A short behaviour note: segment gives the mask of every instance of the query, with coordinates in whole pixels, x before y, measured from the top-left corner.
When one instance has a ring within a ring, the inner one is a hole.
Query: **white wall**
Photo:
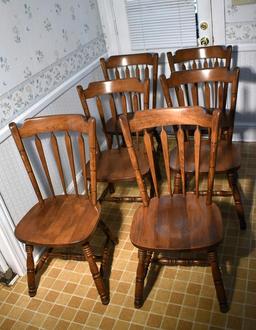
[[[75,86],[79,84],[87,86],[90,81],[103,79],[99,65],[99,58],[106,53],[105,41],[102,33],[96,0],[29,0],[25,2],[18,0],[6,0],[0,2],[1,19],[0,24],[0,40],[0,175],[0,193],[10,216],[0,216],[0,223],[6,225],[9,221],[11,229],[36,202],[36,197],[8,128],[8,123],[13,120],[23,122],[25,118],[40,115],[71,113],[82,113],[80,102],[76,92]],[[17,267],[7,252],[15,241],[13,230],[9,230],[6,245],[1,241],[0,248],[8,263],[14,267],[14,271],[22,274],[25,268]],[[24,256],[21,251],[19,258],[24,262]]]
[[[256,141],[256,106],[255,102],[256,88],[256,69],[255,65],[256,61],[256,4],[251,4],[236,6],[232,6],[232,0],[225,0],[225,26],[226,44],[232,44],[234,49],[233,61],[233,65],[239,66],[241,71],[240,77],[237,109],[235,129],[237,133],[235,136],[236,139],[247,141]]]
[[[23,112],[66,80],[90,63],[105,51],[105,45],[96,1],[92,0],[47,0],[43,1],[37,0],[29,0],[25,2],[18,0],[6,0],[0,2],[0,11],[1,15],[0,26],[0,48],[0,128]]]

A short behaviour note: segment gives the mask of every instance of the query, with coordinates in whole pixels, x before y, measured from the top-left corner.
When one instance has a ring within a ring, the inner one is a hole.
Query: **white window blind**
[[[126,0],[126,6],[131,44],[132,50],[145,50],[161,48],[171,48],[195,46],[197,45],[196,27],[195,8],[195,0]]]

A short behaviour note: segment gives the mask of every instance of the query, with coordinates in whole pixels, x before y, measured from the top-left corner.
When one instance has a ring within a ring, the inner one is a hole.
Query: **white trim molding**
[[[5,273],[9,268],[2,254],[1,249],[0,251],[0,272]]]
[[[103,35],[101,35],[86,44],[79,47],[74,51],[52,64],[42,71],[34,75],[4,94],[0,98],[0,128],[5,129],[7,124],[21,115],[27,110],[32,108],[35,104],[36,108],[40,102],[44,102],[43,97],[48,98],[52,96],[52,92],[56,93],[56,88],[58,92],[58,86],[63,92],[63,84],[68,85],[70,77],[72,79],[77,76],[82,76],[91,64],[98,60],[99,57],[106,52],[105,42]],[[0,131],[0,137],[2,132]]]
[[[102,26],[103,34],[105,39],[106,45],[107,50],[109,55],[113,55],[121,53],[120,52],[120,45],[119,34],[118,32],[116,19],[115,15],[113,1],[115,0],[97,0],[98,8],[100,16]]]
[[[80,71],[74,74],[73,76],[66,80],[60,85],[43,97],[35,103],[25,110],[13,120],[17,123],[23,122],[27,118],[32,117],[36,115],[46,107],[69,89],[75,85],[82,79],[99,66],[99,58],[107,56],[107,53],[101,53],[97,54],[97,58],[92,62],[88,65],[83,67]],[[9,128],[8,123],[0,129],[0,143],[10,136],[10,132]],[[1,104],[0,106],[0,112],[1,110]],[[1,103],[1,98],[0,101]]]
[[[12,220],[7,208],[1,195],[0,196],[0,242],[1,240],[0,251],[4,257],[10,268],[16,273],[21,276],[26,272],[26,255],[21,243],[20,244],[14,235],[14,229],[15,227]]]
[[[242,122],[238,123],[235,123],[235,130],[233,135],[233,139],[234,141],[245,142],[255,142],[256,140],[256,125],[255,123],[247,122]]]

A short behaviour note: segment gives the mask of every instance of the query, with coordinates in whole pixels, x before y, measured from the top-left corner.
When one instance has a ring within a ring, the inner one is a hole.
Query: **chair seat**
[[[148,207],[140,206],[135,213],[132,223],[130,237],[132,242],[136,247],[149,250],[176,251],[183,251],[195,249],[203,249],[217,244],[221,242],[223,234],[222,217],[219,209],[215,203],[207,207],[206,203],[205,196],[197,198],[194,193],[187,193],[185,198],[183,195],[163,196],[159,198],[156,197],[151,199]]]
[[[116,119],[112,117],[113,118],[108,119],[106,123],[106,132],[112,135],[119,133],[121,136],[122,132],[120,125],[119,120],[120,115],[118,115]],[[128,120],[129,119],[131,119],[134,115],[133,111],[132,113],[127,113]],[[150,132],[154,131],[154,128],[150,128],[149,130],[148,128],[148,132]]]
[[[117,115],[117,118],[114,118],[112,117],[106,121],[106,132],[112,135],[117,133],[122,134],[122,131],[120,126],[119,119],[120,115]],[[133,113],[127,113],[128,118],[130,119],[133,115],[135,113],[131,112]]]
[[[97,181],[102,182],[108,182],[125,181],[125,180],[129,181],[135,179],[135,175],[130,159],[127,148],[122,148],[118,149],[114,149],[106,150],[102,152],[98,155],[97,160]],[[142,144],[138,150],[137,148],[136,152],[138,159],[140,168],[143,176],[149,171],[149,167],[146,154],[145,153],[145,149]],[[87,168],[89,169],[89,165],[88,161]],[[88,169],[87,173],[90,173]]]
[[[95,207],[86,197],[80,195],[79,197],[72,195],[64,196],[62,195],[55,198],[52,197],[45,200],[43,205],[37,203],[22,219],[16,227],[15,232],[16,237],[21,241],[28,244],[38,245],[51,247],[64,246],[68,246],[82,242],[87,240],[96,228],[99,218],[100,210],[100,206]]]
[[[216,164],[215,172],[218,173],[224,172],[235,169],[239,169],[241,163],[241,159],[240,150],[238,146],[233,144],[229,144],[225,141],[221,140],[218,145],[217,157]],[[200,173],[208,173],[209,167],[209,158],[210,144],[208,140],[203,140],[201,145],[200,162]],[[189,141],[185,143],[185,171],[189,173],[194,173],[194,145],[193,141]],[[172,170],[179,171],[180,169],[179,164],[179,160],[177,154],[177,148],[175,147],[170,153],[170,166]]]

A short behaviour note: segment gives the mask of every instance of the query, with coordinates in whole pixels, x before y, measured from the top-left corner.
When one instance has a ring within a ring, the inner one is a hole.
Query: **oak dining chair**
[[[220,110],[215,110],[212,115],[206,114],[201,107],[182,107],[180,108],[170,108],[139,112],[130,119],[124,116],[120,117],[121,126],[142,197],[143,205],[139,206],[134,215],[131,227],[130,236],[132,244],[138,248],[138,263],[136,277],[135,300],[135,307],[140,308],[143,304],[144,281],[146,277],[150,263],[159,263],[163,265],[182,265],[186,266],[210,264],[221,312],[226,312],[228,308],[226,296],[217,259],[217,246],[221,243],[223,236],[223,227],[221,213],[217,205],[212,202],[212,193],[214,178],[218,139],[218,128],[221,114]],[[156,172],[152,156],[153,146],[152,140],[147,130],[152,127],[160,127],[164,165],[167,181],[167,193],[161,193],[156,180],[155,185],[156,196],[152,198],[148,196],[146,187],[142,177],[137,157],[133,146],[132,133],[144,130],[144,141],[150,165],[152,176],[156,177]],[[194,192],[187,192],[185,182],[185,164],[186,154],[184,129],[185,125],[195,125],[194,137],[195,149],[195,176],[196,188]],[[169,125],[177,125],[177,147],[179,151],[179,158],[182,183],[182,193],[173,195],[171,178],[169,144],[167,130]],[[211,130],[211,142],[209,150],[209,166],[207,194],[201,197],[199,184],[201,157],[200,159],[201,141],[201,132],[199,127],[203,127]],[[202,259],[193,259],[194,254],[190,254],[190,258],[182,258],[174,259],[174,253],[185,252],[192,253],[201,251],[206,257]]]
[[[232,53],[232,46],[230,45],[228,46],[216,45],[214,46],[201,47],[193,48],[179,49],[174,52],[174,54],[171,52],[167,52],[167,57],[171,73],[175,71],[184,71],[194,69],[210,68],[225,67],[230,70],[231,59]]]
[[[141,201],[140,196],[114,196],[115,188],[115,183],[132,182],[136,181],[135,175],[130,162],[128,151],[123,142],[119,140],[119,136],[117,136],[117,143],[113,145],[113,136],[109,134],[109,130],[106,128],[111,128],[112,133],[117,131],[121,133],[121,129],[117,118],[121,115],[117,115],[116,110],[117,106],[120,105],[122,112],[129,117],[135,112],[148,108],[149,96],[149,81],[145,79],[144,83],[136,78],[130,78],[119,80],[91,82],[85,90],[82,86],[76,86],[84,112],[87,118],[90,118],[94,111],[98,111],[102,132],[105,136],[105,140],[108,148],[102,151],[98,145],[97,152],[97,181],[107,183],[107,187],[103,192],[100,198],[101,201],[128,202]],[[144,148],[139,142],[139,136],[136,137],[137,145],[136,150],[143,175],[147,177],[151,182],[151,177],[149,171],[149,166]],[[150,191],[153,195],[153,184]],[[133,108],[131,112],[127,112],[129,108]],[[111,120],[107,120],[110,114]]]
[[[158,62],[159,58],[158,53],[136,53],[132,54],[122,55],[117,55],[111,56],[107,59],[103,58],[100,59],[100,63],[105,80],[111,80],[129,78],[135,77],[140,80],[144,81],[147,78],[150,82],[150,94],[151,92],[149,103],[150,108],[156,108],[157,98],[158,69]]]
[[[108,244],[110,240],[116,243],[115,239],[100,217],[101,208],[97,200],[97,188],[96,177],[97,173],[96,162],[96,126],[95,119],[91,118],[87,121],[83,115],[54,115],[27,119],[19,128],[14,122],[9,125],[11,132],[32,185],[38,201],[24,216],[15,228],[15,234],[18,240],[25,243],[27,258],[27,270],[28,292],[31,297],[35,296],[37,291],[37,280],[41,270],[48,260],[54,257],[74,258],[78,260],[87,260],[95,284],[103,304],[109,304],[109,294],[105,287],[103,280],[108,261]],[[98,224],[102,228],[107,237],[104,243],[101,268],[99,271],[90,241]],[[43,248],[44,251],[36,265],[34,260],[33,253],[34,246]],[[81,254],[73,253],[72,248],[81,247]],[[85,167],[88,156],[90,157],[90,168]],[[87,171],[90,171],[90,187],[87,180]],[[82,177],[78,183],[78,172]],[[71,253],[67,253],[66,249],[71,249]]]
[[[222,112],[220,138],[216,167],[216,174],[225,174],[227,178],[231,191],[218,189],[213,192],[213,195],[222,196],[228,196],[232,195],[235,202],[235,207],[239,220],[241,229],[245,229],[246,225],[243,205],[238,180],[238,173],[241,163],[240,147],[232,142],[238,89],[239,69],[237,68],[231,71],[224,68],[215,68],[211,69],[202,69],[173,72],[168,80],[163,74],[160,78],[163,93],[168,107],[174,106],[195,105],[199,105],[204,107],[206,112],[211,113],[213,108],[219,108]],[[172,170],[176,171],[175,188],[175,192],[180,191],[180,174],[177,149],[172,150],[171,165]],[[200,169],[201,174],[209,171],[207,153],[210,147],[210,140],[207,139],[202,142],[201,155],[202,163]],[[193,175],[195,166],[193,156],[193,143],[189,139],[186,143],[186,148],[191,156],[186,159],[185,170],[188,175]],[[225,85],[227,89],[227,97],[224,102],[223,96]]]
[[[158,76],[158,67],[159,57],[158,53],[135,53],[129,54],[113,55],[106,59],[101,57],[100,62],[101,66],[105,81],[106,80],[117,80],[134,77],[142,81],[149,80],[149,99],[148,108],[157,108],[157,98]],[[158,144],[159,149],[161,147],[159,135],[157,131],[153,129],[153,134]],[[113,132],[112,126],[110,127],[106,124],[106,130],[111,134],[118,133],[122,133],[118,130],[117,132]],[[117,112],[119,113],[123,112],[117,108]],[[119,118],[115,116],[114,120],[117,120]]]
[[[232,54],[232,46],[215,45],[213,46],[191,48],[179,49],[174,52],[174,54],[171,52],[167,52],[167,57],[169,65],[170,71],[172,73],[176,71],[183,71],[200,69],[207,68],[215,68],[224,67],[230,69]],[[227,84],[224,84],[223,89],[223,104],[225,104],[227,95]],[[190,102],[188,87],[187,85],[184,85],[184,92],[186,92],[188,102]],[[193,103],[189,104],[187,105],[193,105]],[[216,90],[218,88],[215,86]]]

